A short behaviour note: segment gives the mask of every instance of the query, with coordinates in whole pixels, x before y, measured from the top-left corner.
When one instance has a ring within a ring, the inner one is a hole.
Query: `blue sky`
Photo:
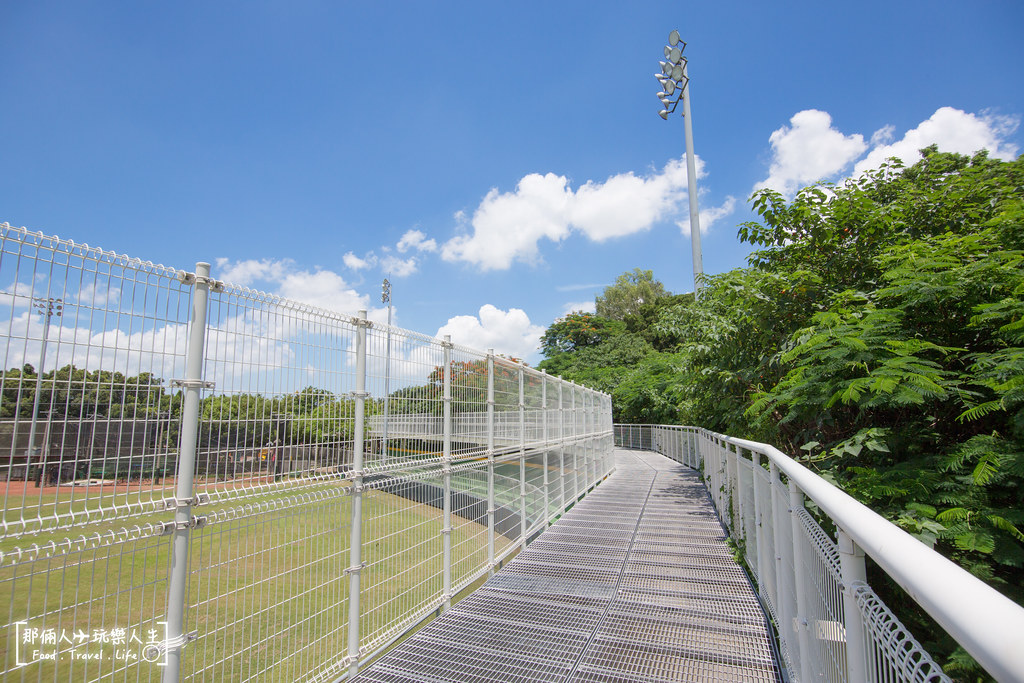
[[[0,220],[186,270],[208,260],[220,279],[349,312],[364,306],[381,321],[380,280],[391,275],[396,324],[424,333],[450,333],[457,342],[537,360],[537,339],[544,328],[570,308],[587,304],[622,271],[649,268],[675,293],[692,289],[682,118],[659,119],[654,74],[670,29],[678,28],[687,44],[706,272],[721,272],[744,264],[749,248],[736,240],[736,225],[751,218],[747,200],[755,187],[770,186],[788,193],[817,179],[841,180],[896,154],[912,164],[917,148],[933,143],[950,150],[1013,158],[1024,149],[1024,40],[1024,6],[1015,0],[977,2],[743,3],[599,2],[60,2],[3,0],[0,4]]]

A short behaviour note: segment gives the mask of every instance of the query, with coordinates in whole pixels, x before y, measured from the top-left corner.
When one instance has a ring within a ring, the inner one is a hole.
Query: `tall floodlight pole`
[[[673,30],[669,37],[669,44],[664,49],[665,61],[659,62],[662,72],[655,75],[663,89],[657,94],[664,108],[658,114],[667,121],[669,115],[675,111],[679,103],[683,102],[683,111],[687,169],[689,209],[695,293],[698,298],[703,274],[700,227],[696,182],[695,159],[693,145],[692,123],[688,85],[687,58],[682,54],[687,44],[680,39],[679,31]]]
[[[386,332],[385,384],[384,395],[384,419],[382,445],[382,456],[384,464],[388,462],[388,432],[389,410],[389,396],[391,348],[391,331],[392,315],[391,292],[391,283],[386,277],[382,284],[382,303],[386,303],[388,307],[388,328]]]
[[[38,464],[39,468],[36,477],[36,486],[41,487],[44,476],[45,464],[42,460],[41,449],[36,448],[36,436],[46,350],[51,318],[55,316],[61,317],[63,305],[62,299],[56,298],[42,299],[38,298],[33,301],[34,306],[44,319],[44,323],[40,353],[39,366],[36,371],[37,377],[30,426],[28,450],[28,462],[33,462],[33,456],[39,451]]]

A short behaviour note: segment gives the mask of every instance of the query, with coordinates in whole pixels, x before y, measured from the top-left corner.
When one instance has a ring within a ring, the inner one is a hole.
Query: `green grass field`
[[[340,480],[294,490],[269,490],[195,510],[209,516],[211,523],[191,533],[186,631],[196,631],[197,638],[185,646],[182,672],[198,680],[225,681],[243,680],[273,669],[275,679],[303,678],[346,654],[352,501]],[[0,600],[9,606],[6,637],[0,643],[4,678],[87,680],[109,677],[158,681],[163,669],[143,659],[143,646],[154,634],[162,638],[172,537],[122,533],[126,518],[90,523],[85,541],[64,542],[65,537],[78,538],[85,529],[60,529],[0,540]],[[442,512],[378,490],[363,496],[363,526],[360,626],[362,644],[369,652],[401,632],[442,596]],[[453,516],[453,586],[465,583],[487,563],[487,534],[484,526]],[[64,493],[36,495],[34,509],[84,515],[131,499],[126,497],[79,499]],[[71,643],[43,644],[45,630],[74,641],[76,633],[89,638],[73,651],[97,655],[98,659],[73,659]],[[132,514],[127,520],[132,526],[168,520],[170,512]],[[34,641],[15,643],[18,620],[39,631]],[[17,669],[16,646],[22,661],[33,660],[32,650],[59,655],[59,661],[36,661]],[[124,629],[129,641],[119,648],[111,640],[116,629]],[[6,522],[23,519],[23,511],[6,511]],[[497,552],[504,552],[511,542],[498,535]],[[115,660],[121,650],[137,659]],[[34,542],[44,550],[24,552]],[[45,549],[51,541],[57,544],[56,553]]]

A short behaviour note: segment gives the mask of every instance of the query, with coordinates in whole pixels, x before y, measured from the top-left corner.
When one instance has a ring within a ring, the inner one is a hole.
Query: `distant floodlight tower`
[[[687,58],[682,55],[687,44],[680,39],[679,31],[673,30],[669,37],[669,44],[664,49],[664,55],[667,61],[660,61],[661,73],[655,75],[663,89],[657,95],[664,108],[658,113],[665,121],[682,101],[683,111],[687,165],[688,190],[695,296],[699,297],[700,282],[703,274],[701,242],[692,133],[692,124],[688,83]]]

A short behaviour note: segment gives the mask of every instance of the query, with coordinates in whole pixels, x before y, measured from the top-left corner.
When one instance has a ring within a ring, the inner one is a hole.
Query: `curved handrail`
[[[777,449],[770,445],[701,430],[735,446],[760,453],[768,458],[869,555],[914,600],[997,680],[1020,681],[1024,675],[1024,609],[996,590]]]

